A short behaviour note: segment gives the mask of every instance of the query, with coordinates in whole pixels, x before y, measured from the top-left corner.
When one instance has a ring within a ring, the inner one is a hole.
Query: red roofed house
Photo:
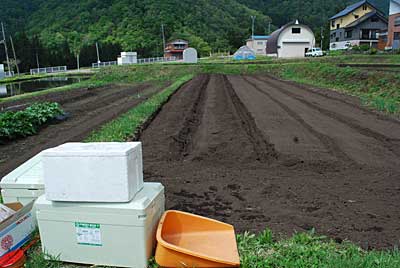
[[[183,57],[183,51],[190,46],[188,46],[188,41],[180,39],[177,39],[166,44],[166,46],[164,50],[164,57],[175,57],[178,59],[182,59]]]

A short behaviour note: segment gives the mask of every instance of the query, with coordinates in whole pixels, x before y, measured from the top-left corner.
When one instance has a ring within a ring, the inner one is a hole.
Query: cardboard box
[[[16,211],[16,213],[7,219],[0,223],[0,257],[9,252],[15,250],[19,248],[23,245],[31,238],[31,234],[35,231],[36,227],[36,222],[33,217],[32,210],[34,203],[33,201],[28,204],[24,206],[20,203],[12,203],[4,204],[8,207]]]
[[[134,197],[143,187],[142,147],[140,142],[127,142],[123,143],[111,142],[103,143],[67,143],[54,148],[48,149],[42,152],[42,157],[46,198],[51,201],[84,202],[130,202]]]

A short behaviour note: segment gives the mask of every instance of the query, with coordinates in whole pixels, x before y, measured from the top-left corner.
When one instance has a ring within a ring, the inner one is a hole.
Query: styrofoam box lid
[[[4,177],[2,179],[0,183],[0,187],[4,189],[44,189],[43,172],[42,157],[42,153],[39,153],[15,169]]]
[[[44,194],[36,200],[35,205],[36,209],[43,211],[54,211],[58,213],[66,212],[71,213],[83,213],[114,214],[123,215],[127,214],[134,215],[134,214],[141,215],[151,203],[159,194],[164,192],[164,186],[160,183],[144,183],[143,189],[137,193],[135,197],[132,201],[125,203],[96,203],[74,202],[59,202],[48,201]]]
[[[91,157],[95,156],[97,157],[122,156],[126,156],[135,151],[141,148],[141,142],[125,142],[121,143],[115,142],[98,142],[96,143],[66,143],[62,145],[52,148],[43,151],[43,157],[51,157],[74,156],[84,157],[88,156]]]

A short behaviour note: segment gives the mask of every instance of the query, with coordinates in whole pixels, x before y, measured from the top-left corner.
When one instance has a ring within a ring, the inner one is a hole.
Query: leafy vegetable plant
[[[24,137],[36,134],[39,130],[41,126],[47,123],[52,119],[64,113],[59,104],[58,103],[45,102],[41,103],[35,103],[23,110],[19,111],[8,111],[0,114],[0,140],[12,140],[20,137]]]

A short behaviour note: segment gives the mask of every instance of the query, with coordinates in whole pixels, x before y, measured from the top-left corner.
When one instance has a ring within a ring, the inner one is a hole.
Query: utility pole
[[[7,43],[5,35],[4,27],[3,22],[1,22],[1,26],[2,30],[3,41],[5,49],[6,58],[8,67],[9,74],[11,75],[11,70],[9,58],[8,54]]]
[[[36,59],[37,67],[39,70],[40,67],[38,53],[37,48],[36,51]]]
[[[164,24],[162,24],[161,27],[162,32],[163,44],[163,53],[164,55],[164,51],[166,46],[165,35],[164,28]]]
[[[10,36],[10,40],[13,53],[14,58],[17,71],[18,76],[20,74],[19,69],[19,68],[16,55],[13,42],[12,36]]]
[[[252,47],[254,51],[254,29],[256,16],[251,16],[252,22]]]
[[[323,26],[321,26],[321,41],[320,45],[321,51],[323,48],[323,42],[324,38],[323,31]]]
[[[96,42],[96,46],[97,58],[97,63],[100,63],[101,62],[100,59],[98,46],[98,42]]]
[[[80,68],[80,63],[79,60],[80,62],[79,57],[79,52],[77,55],[77,68],[79,72]]]
[[[252,40],[254,40],[254,32],[255,22],[256,16],[251,16],[252,22]]]
[[[268,35],[272,34],[271,33],[271,21],[269,21],[268,26]]]

